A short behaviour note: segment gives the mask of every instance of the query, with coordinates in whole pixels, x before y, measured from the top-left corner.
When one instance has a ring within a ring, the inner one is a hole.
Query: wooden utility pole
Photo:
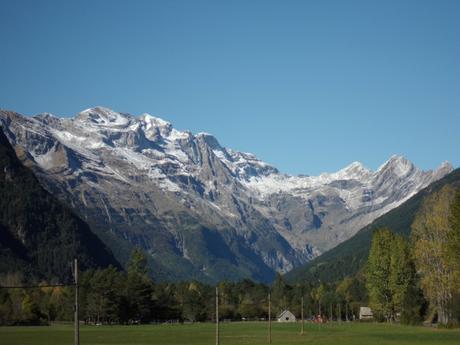
[[[304,333],[304,298],[302,295],[301,302],[301,317],[302,321],[301,330],[301,335],[305,334]]]
[[[219,326],[219,302],[218,287],[216,286],[215,296],[216,312],[215,311],[216,317],[216,345],[219,345],[220,341]]]
[[[74,343],[75,345],[79,345],[80,344],[79,331],[79,288],[78,267],[78,259],[74,258],[74,269],[75,291],[75,296],[74,317]]]
[[[270,345],[272,343],[271,330],[272,326],[271,328],[271,295],[269,292],[268,297],[268,316],[269,328],[268,341]]]

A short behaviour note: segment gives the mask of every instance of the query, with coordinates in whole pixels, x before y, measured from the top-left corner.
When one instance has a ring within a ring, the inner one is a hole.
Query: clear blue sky
[[[445,160],[460,166],[460,1],[433,0],[395,1],[250,1],[108,1],[47,1],[1,0],[0,5],[0,107],[31,115],[46,111],[59,115],[70,116],[86,108],[99,105],[134,114],[146,112],[167,119],[179,129],[212,132],[225,146],[254,153],[284,172],[311,174],[336,170],[357,159],[373,169],[394,154],[402,154],[424,169],[433,168]]]

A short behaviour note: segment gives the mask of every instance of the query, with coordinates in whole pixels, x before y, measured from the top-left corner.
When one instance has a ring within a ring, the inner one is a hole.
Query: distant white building
[[[278,320],[278,322],[296,322],[296,318],[295,315],[288,310],[284,310],[283,312],[279,314],[277,318]]]
[[[366,320],[373,319],[373,313],[370,307],[360,307],[359,315],[359,319],[362,320]]]

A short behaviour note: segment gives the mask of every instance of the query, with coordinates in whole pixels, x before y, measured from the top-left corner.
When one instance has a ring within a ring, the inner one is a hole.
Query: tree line
[[[120,271],[112,267],[104,269],[88,270],[81,274],[80,285],[80,320],[90,324],[131,324],[173,321],[184,322],[199,322],[215,320],[215,286],[193,281],[172,283],[162,282],[154,282],[148,275],[146,255],[141,251],[135,250],[126,271]],[[282,275],[278,274],[274,282],[270,285],[255,282],[248,279],[237,282],[222,281],[218,284],[219,298],[219,316],[221,320],[266,320],[268,315],[268,297],[270,293],[271,311],[274,318],[286,308],[300,318],[301,312],[301,299],[304,298],[304,312],[307,319],[319,314],[325,319],[354,319],[358,314],[359,307],[367,297],[362,277],[349,278],[339,284],[307,283],[291,285],[286,283]],[[54,321],[69,321],[73,320],[74,286],[63,287],[42,287],[31,289],[0,289],[0,324],[48,324]],[[17,275],[9,275],[1,280],[0,285],[8,286],[21,283],[21,277]]]
[[[254,282],[248,279],[237,282],[222,281],[218,284],[219,296],[219,317],[223,320],[266,320],[268,313],[268,295],[270,294],[272,307],[271,311],[274,316],[286,309],[301,317],[301,300],[304,299],[304,312],[308,320],[319,314],[325,320],[356,320],[361,306],[370,306],[377,320],[415,324],[427,319],[447,324],[459,321],[460,309],[460,192],[451,187],[447,186],[426,199],[413,224],[411,237],[407,239],[386,229],[377,230],[374,234],[366,267],[356,274],[334,283],[326,283],[316,279],[289,285],[279,273],[271,285]],[[149,277],[146,256],[141,250],[135,249],[125,271],[120,271],[113,267],[89,270],[82,272],[80,282],[80,319],[89,324],[132,324],[170,321],[189,322],[211,321],[215,319],[215,286],[196,281],[174,282],[156,282]],[[70,286],[44,287],[30,289],[0,289],[0,324],[47,324],[54,321],[69,321],[73,319],[74,288]],[[9,286],[24,283],[20,274],[10,274],[0,278],[0,285]]]

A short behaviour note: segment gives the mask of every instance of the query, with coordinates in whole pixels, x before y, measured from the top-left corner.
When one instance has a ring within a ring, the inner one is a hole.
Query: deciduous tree
[[[416,266],[421,275],[421,285],[425,295],[429,300],[432,305],[436,306],[439,322],[447,324],[452,319],[453,301],[454,294],[458,289],[456,278],[458,271],[458,264],[452,258],[452,245],[450,242],[456,236],[452,226],[456,222],[455,218],[456,208],[453,208],[454,216],[452,217],[450,208],[456,193],[455,189],[451,185],[446,185],[439,191],[434,193],[424,200],[423,204],[416,217],[412,225],[412,237]]]
[[[391,321],[394,317],[393,294],[391,287],[390,277],[391,273],[391,253],[394,240],[394,234],[388,229],[384,228],[376,231],[373,236],[370,252],[366,269],[366,285],[369,293],[370,305],[376,315],[379,315],[389,321]]]

